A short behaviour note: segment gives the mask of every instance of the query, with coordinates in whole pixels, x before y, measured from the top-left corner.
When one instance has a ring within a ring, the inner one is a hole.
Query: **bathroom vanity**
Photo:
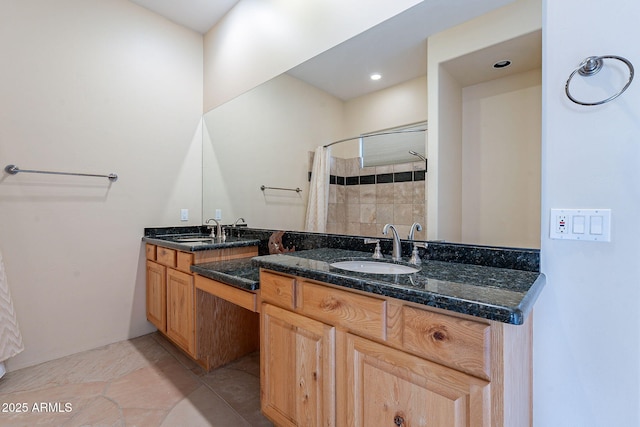
[[[215,296],[225,288],[236,289],[222,283],[212,284],[191,272],[192,266],[223,261],[249,259],[258,254],[257,241],[244,239],[230,239],[227,243],[204,240],[197,241],[180,241],[185,236],[170,234],[144,238],[146,251],[146,305],[147,319],[177,347],[207,370],[220,366],[258,349],[259,345],[259,318],[255,311],[247,311],[243,306]],[[255,292],[247,292],[254,301],[258,298]]]
[[[532,378],[532,302],[544,283],[544,277],[537,273],[433,261],[424,264],[420,272],[408,275],[382,275],[346,272],[330,266],[334,261],[362,257],[363,253],[331,249],[319,249],[297,254],[259,257],[253,261],[260,266],[262,400],[262,411],[279,426],[329,426],[531,426]]]
[[[186,301],[189,292],[219,300],[260,320],[259,324],[247,322],[239,326],[211,305],[195,303],[195,352],[190,354],[208,368],[220,361],[202,362],[205,353],[246,351],[246,329],[259,330],[261,365],[261,402],[263,413],[279,426],[412,426],[417,425],[506,427],[531,425],[532,385],[532,307],[544,284],[544,277],[527,258],[536,253],[510,249],[437,245],[413,274],[379,274],[349,271],[334,267],[337,261],[371,260],[371,253],[344,249],[344,240],[320,242],[316,234],[310,238],[315,249],[254,257],[245,252],[238,259],[225,261],[199,256],[196,251],[178,251],[193,256],[192,262],[172,267],[164,261],[163,243],[146,238],[147,247],[155,242],[156,258],[146,263],[165,267],[164,273],[148,269],[148,320],[162,316],[162,300],[152,295],[162,291],[161,277],[166,277],[167,298]],[[168,320],[181,304],[167,302],[165,334],[188,354],[189,350],[173,335],[174,323]],[[179,284],[169,285],[175,270],[188,276]],[[462,262],[451,262],[451,257],[468,257]],[[293,242],[302,249],[308,240]],[[170,286],[183,290],[169,291]]]

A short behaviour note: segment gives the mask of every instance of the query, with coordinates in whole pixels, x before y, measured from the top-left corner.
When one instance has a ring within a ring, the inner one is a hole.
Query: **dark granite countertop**
[[[259,271],[258,267],[254,266],[251,258],[240,259],[225,261],[219,261],[194,265],[190,267],[191,271],[211,279],[243,289],[251,291],[255,291],[259,289]]]
[[[204,241],[194,242],[189,242],[181,241],[178,239],[193,238],[201,238],[205,239],[210,236],[198,234],[166,234],[168,235],[145,236],[142,239],[144,242],[183,251],[188,251],[190,252],[238,247],[257,246],[261,243],[259,239],[233,237],[229,235],[224,242],[219,242],[214,239],[209,239]]]
[[[532,308],[545,282],[545,276],[539,273],[539,250],[528,249],[489,247],[436,242],[419,249],[423,262],[421,271],[410,275],[383,275],[348,272],[331,267],[330,263],[344,259],[359,259],[370,260],[374,248],[364,245],[362,236],[347,236],[297,232],[286,232],[283,241],[285,247],[296,247],[298,251],[281,255],[266,255],[250,259],[214,262],[192,266],[190,271],[251,292],[259,289],[259,267],[354,289],[511,324],[522,324]],[[258,245],[260,254],[268,254],[267,240],[274,230],[250,229],[246,227],[227,228],[229,237],[222,244],[214,241],[200,242],[178,242],[177,238],[192,237],[205,237],[210,230],[205,226],[145,228],[143,241],[149,243],[189,252],[213,249]],[[391,239],[380,239],[384,254],[391,251]],[[404,242],[403,252],[406,260],[411,249],[410,242]]]
[[[253,266],[320,281],[344,287],[399,299],[497,321],[518,325],[524,322],[545,283],[545,277],[542,273],[502,268],[429,260],[423,261],[420,272],[406,275],[386,275],[349,272],[329,266],[335,261],[349,259],[372,260],[370,254],[357,251],[323,248],[285,254],[261,256],[253,258]]]

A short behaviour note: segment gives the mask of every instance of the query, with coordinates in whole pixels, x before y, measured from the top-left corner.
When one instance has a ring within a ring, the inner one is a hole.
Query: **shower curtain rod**
[[[329,147],[336,144],[349,141],[358,139],[363,138],[386,135],[402,133],[421,132],[425,132],[427,129],[417,129],[415,130],[402,130],[398,131],[382,132],[370,134],[366,134],[355,137],[352,137],[332,142],[323,146],[325,148]]]

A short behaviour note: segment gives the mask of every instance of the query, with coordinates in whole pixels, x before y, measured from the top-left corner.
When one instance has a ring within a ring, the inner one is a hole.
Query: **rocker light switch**
[[[577,215],[572,218],[572,232],[575,234],[584,234],[585,232],[585,216],[583,215]]]
[[[591,216],[590,221],[590,234],[595,235],[602,235],[603,233],[603,216],[599,216],[595,215],[597,216]]]

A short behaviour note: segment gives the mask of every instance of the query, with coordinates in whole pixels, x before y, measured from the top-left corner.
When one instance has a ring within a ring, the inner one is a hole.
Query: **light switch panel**
[[[579,240],[609,242],[611,239],[610,227],[611,228],[611,209],[551,209],[550,222],[550,239]]]

